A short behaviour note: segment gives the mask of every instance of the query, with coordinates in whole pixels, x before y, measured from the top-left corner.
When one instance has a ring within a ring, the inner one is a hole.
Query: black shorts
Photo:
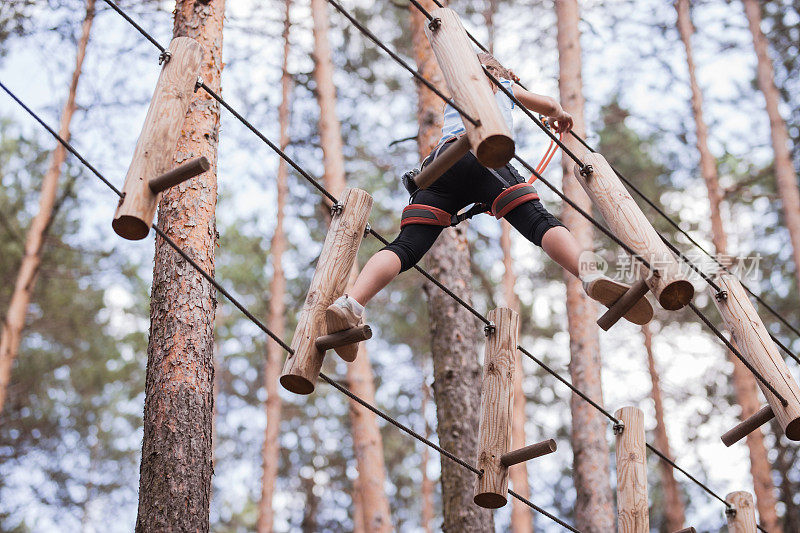
[[[412,203],[426,205],[441,209],[453,215],[475,202],[491,205],[501,192],[509,187],[526,181],[511,164],[491,171],[478,162],[472,152],[468,152],[427,189],[416,192],[411,199]],[[395,240],[384,248],[393,252],[401,259],[401,272],[409,269],[418,262],[431,247],[444,228],[440,226],[416,224],[409,224],[402,228],[400,233]],[[539,200],[529,200],[508,212],[504,217],[513,227],[535,245],[540,246],[545,232],[554,227],[564,226],[558,219],[548,212]],[[453,145],[448,142],[426,159],[431,160]]]

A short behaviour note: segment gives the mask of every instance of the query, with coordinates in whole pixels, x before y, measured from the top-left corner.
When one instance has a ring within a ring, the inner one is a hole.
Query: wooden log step
[[[448,147],[440,153],[442,154],[424,167],[421,171],[414,179],[415,184],[421,189],[425,189],[431,185],[459,160],[470,151],[470,143],[469,139],[466,135],[462,135]]]
[[[605,331],[606,331],[615,324],[629,311],[635,306],[637,302],[647,294],[649,288],[645,280],[639,280],[633,285],[597,320],[597,324]]]
[[[687,527],[673,533],[696,533],[696,529],[693,527]]]
[[[206,157],[202,156],[187,161],[167,172],[157,177],[150,180],[148,184],[151,191],[156,194],[164,191],[204,172],[210,169],[210,163]]]
[[[549,439],[544,441],[527,446],[502,455],[500,460],[502,465],[507,467],[557,451],[557,445],[555,439]]]
[[[315,341],[315,347],[321,352],[343,346],[360,342],[372,338],[372,331],[369,325],[363,324],[356,327],[325,335],[318,337]]]
[[[729,447],[771,420],[776,416],[771,406],[765,405],[758,411],[722,435],[721,439],[724,444]]]

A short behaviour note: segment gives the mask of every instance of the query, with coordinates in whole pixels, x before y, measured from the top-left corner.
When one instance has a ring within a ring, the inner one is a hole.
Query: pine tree
[[[216,299],[212,285],[184,260],[160,237],[156,245],[150,316],[151,320],[145,396],[144,423],[137,531],[181,530],[208,531],[212,468],[213,356],[213,333]],[[176,164],[192,157],[205,156],[212,164],[212,168],[184,185],[167,190],[160,199],[158,219],[161,229],[210,274],[214,274],[216,231],[215,225],[217,148],[219,129],[219,106],[206,92],[198,91],[191,102],[174,157]],[[222,34],[225,0],[179,0],[176,5],[173,35],[193,37],[204,47],[200,74],[206,84],[217,93],[220,89],[222,66]]]

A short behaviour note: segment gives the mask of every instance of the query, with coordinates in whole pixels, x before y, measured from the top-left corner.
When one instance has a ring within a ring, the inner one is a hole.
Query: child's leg
[[[569,231],[565,226],[552,226],[544,234],[541,240],[541,247],[547,254],[551,258],[564,268],[575,276],[579,278],[579,257],[583,250],[575,237]]]
[[[369,259],[360,272],[356,281],[348,294],[363,306],[392,281],[401,272],[401,261],[397,254],[387,249],[383,249],[378,252]]]

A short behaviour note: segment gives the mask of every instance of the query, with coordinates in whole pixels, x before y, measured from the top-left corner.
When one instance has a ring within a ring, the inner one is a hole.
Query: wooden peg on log
[[[616,435],[616,462],[618,513],[618,532],[623,533],[649,533],[649,512],[647,478],[646,447],[643,412],[635,407],[623,407],[614,414],[624,425],[623,430]]]
[[[334,213],[304,305],[300,315],[291,346],[294,353],[287,356],[280,380],[281,385],[286,389],[297,394],[309,394],[314,391],[325,354],[315,344],[318,338],[327,335],[325,312],[328,306],[344,293],[351,269],[355,261],[357,252],[363,237],[372,204],[372,197],[361,189],[346,189],[342,196],[342,208]]]
[[[598,153],[585,152],[582,159],[584,163],[593,169],[584,176],[578,166],[574,166],[574,175],[608,223],[611,231],[657,271],[658,276],[647,270],[636,258],[632,259],[638,279],[645,279],[660,305],[667,310],[679,310],[690,302],[694,294],[694,287],[685,277],[675,257],[663,242],[655,230],[603,156]]]
[[[363,341],[372,338],[372,331],[369,325],[363,324],[353,328],[318,337],[315,341],[315,346],[321,353],[331,349]]]
[[[166,174],[172,164],[175,151],[189,105],[192,98],[201,63],[203,52],[201,45],[193,39],[186,37],[176,37],[169,45],[171,59],[164,63],[127,173],[122,191],[123,195],[117,208],[112,224],[116,233],[125,239],[138,240],[147,236],[152,225],[160,195],[150,188],[151,178]]]
[[[753,496],[749,492],[741,491],[729,493],[724,500],[733,506],[726,509],[726,515],[729,533],[757,533],[757,526]]]
[[[478,121],[479,125],[475,125],[462,116],[462,118],[472,149],[480,163],[490,168],[498,168],[507,164],[514,155],[515,146],[509,127],[505,121],[495,98],[490,81],[484,72],[457,14],[450,8],[438,8],[431,11],[433,21],[426,27],[425,31],[453,99],[469,116]]]
[[[478,442],[477,468],[484,472],[476,480],[474,492],[474,503],[485,508],[499,508],[506,504],[508,485],[508,468],[501,463],[501,457],[510,451],[513,401],[513,383],[518,335],[519,315],[510,308],[496,308],[488,313],[488,318],[495,326],[488,331],[482,380]]]
[[[415,184],[421,189],[426,189],[459,160],[470,151],[470,143],[469,139],[466,135],[462,135],[449,147],[441,152],[441,155],[424,167],[418,175],[414,177]]]
[[[200,156],[187,161],[167,172],[149,181],[149,188],[155,195],[196,176],[210,169],[210,163],[205,156]]]
[[[597,320],[597,324],[605,331],[606,331],[621,319],[649,290],[646,280],[639,280],[633,285]]]
[[[729,447],[771,420],[775,417],[772,407],[765,405],[758,411],[722,435],[721,439],[724,444]]]
[[[738,279],[728,273],[717,277],[716,281],[722,291],[718,293],[712,291],[716,305],[731,335],[731,340],[748,362],[788,401],[786,406],[759,381],[758,384],[788,439],[796,441],[800,440],[800,388],[792,375]]]
[[[503,454],[500,459],[502,465],[508,467],[545,455],[555,452],[557,449],[557,445],[555,439],[549,439],[544,441],[537,443]]]

